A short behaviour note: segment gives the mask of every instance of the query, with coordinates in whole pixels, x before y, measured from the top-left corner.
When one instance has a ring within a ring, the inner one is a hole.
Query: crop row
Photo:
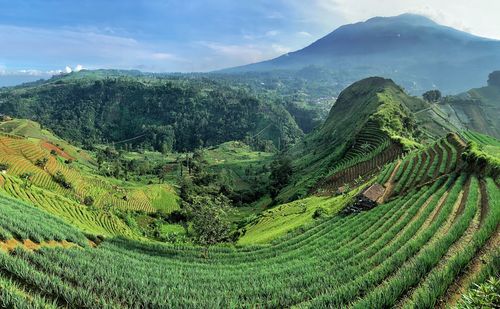
[[[343,307],[350,304],[356,307],[381,307],[394,305],[420,282],[424,282],[412,296],[411,302],[421,302],[420,294],[437,272],[448,268],[435,268],[442,257],[452,245],[462,237],[477,210],[478,194],[469,194],[465,209],[455,222],[453,218],[468,175],[441,178],[430,187],[423,187],[364,213],[325,220],[302,233],[292,235],[271,245],[237,249],[218,247],[208,250],[208,258],[203,247],[155,245],[119,239],[104,243],[96,249],[82,249],[43,248],[38,252],[25,252],[20,250],[10,257],[1,259],[2,270],[27,285],[38,287],[36,293],[42,293],[49,299],[64,299],[72,306],[89,307],[96,304],[113,306],[142,307],[287,307],[296,305],[300,307]],[[436,300],[442,293],[432,291],[431,298]],[[478,183],[474,180],[470,182],[473,193]],[[486,220],[498,220],[488,212]],[[443,285],[450,286],[447,280]]]

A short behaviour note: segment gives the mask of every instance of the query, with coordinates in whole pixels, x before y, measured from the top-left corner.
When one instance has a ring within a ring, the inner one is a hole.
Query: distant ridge
[[[479,86],[486,75],[500,66],[500,41],[481,37],[441,25],[424,16],[412,14],[403,14],[395,17],[374,17],[366,21],[342,26],[308,46],[295,52],[291,52],[271,60],[223,70],[227,73],[236,73],[256,71],[261,72],[277,70],[299,70],[308,66],[316,66],[346,73],[351,81],[375,75],[389,77],[413,92],[436,87],[447,93],[454,93]]]

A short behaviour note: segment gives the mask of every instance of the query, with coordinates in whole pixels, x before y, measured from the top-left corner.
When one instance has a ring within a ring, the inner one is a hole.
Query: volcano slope
[[[472,284],[498,274],[500,260],[498,227],[500,220],[500,195],[495,157],[481,153],[490,139],[481,138],[483,148],[468,142],[455,133],[436,139],[435,143],[405,152],[405,146],[415,145],[414,132],[396,135],[395,126],[385,124],[376,114],[392,105],[376,104],[371,114],[362,115],[363,125],[357,128],[346,119],[352,137],[375,122],[391,142],[399,136],[403,150],[400,161],[389,161],[379,172],[376,168],[359,186],[367,186],[378,181],[389,191],[375,208],[357,213],[323,217],[307,228],[296,231],[265,245],[200,247],[191,245],[173,245],[120,238],[109,238],[101,242],[88,243],[79,230],[39,209],[8,197],[0,196],[0,236],[3,244],[19,242],[18,248],[4,245],[0,251],[0,304],[5,307],[144,308],[227,308],[279,308],[288,307],[311,308],[386,308],[390,307],[419,308],[454,305],[458,295]],[[368,90],[369,98],[377,97],[393,87],[388,80],[371,80],[382,87],[375,91]],[[334,168],[346,155],[339,155],[325,170],[326,178],[339,172]],[[43,244],[65,241],[73,246],[48,246]],[[28,240],[40,246],[27,246]],[[408,107],[407,116],[411,118],[411,111]],[[481,137],[468,133],[463,136]],[[402,112],[395,109],[393,115]],[[331,117],[339,117],[332,112]]]

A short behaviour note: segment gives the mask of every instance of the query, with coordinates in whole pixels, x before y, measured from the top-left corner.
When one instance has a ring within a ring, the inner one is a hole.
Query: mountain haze
[[[480,37],[448,27],[440,25],[426,17],[410,14],[405,14],[393,17],[375,17],[366,21],[342,26],[303,49],[283,55],[271,60],[225,70],[229,73],[256,71],[289,70],[299,70],[308,66],[316,66],[344,72],[350,77],[352,82],[361,78],[377,75],[392,78],[410,91],[415,93],[430,88],[436,87],[447,93],[459,92],[474,87],[479,87],[484,76],[500,66],[500,41]]]

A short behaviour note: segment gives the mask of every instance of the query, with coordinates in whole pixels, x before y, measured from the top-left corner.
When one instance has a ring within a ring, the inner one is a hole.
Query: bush
[[[72,187],[71,183],[67,181],[66,177],[59,171],[58,171],[52,176],[54,181],[59,184],[63,187],[67,189],[71,189]]]
[[[482,284],[477,285],[466,294],[463,295],[461,302],[458,306],[458,308],[468,309],[471,308],[496,308],[497,305],[500,304],[500,279],[494,278],[496,277],[491,277],[488,281]]]
[[[92,206],[94,203],[94,198],[90,196],[86,196],[84,199],[83,204],[84,202],[84,205],[88,206]]]
[[[0,171],[8,170],[10,166],[9,165],[8,163],[2,163],[4,162],[0,163]]]
[[[45,167],[48,161],[48,158],[44,157],[45,158],[38,159],[35,161],[35,165],[38,167],[42,168],[46,168]]]
[[[320,207],[321,208],[317,208],[314,212],[312,216],[313,219],[317,219],[322,217],[326,214],[326,210],[324,208]]]

